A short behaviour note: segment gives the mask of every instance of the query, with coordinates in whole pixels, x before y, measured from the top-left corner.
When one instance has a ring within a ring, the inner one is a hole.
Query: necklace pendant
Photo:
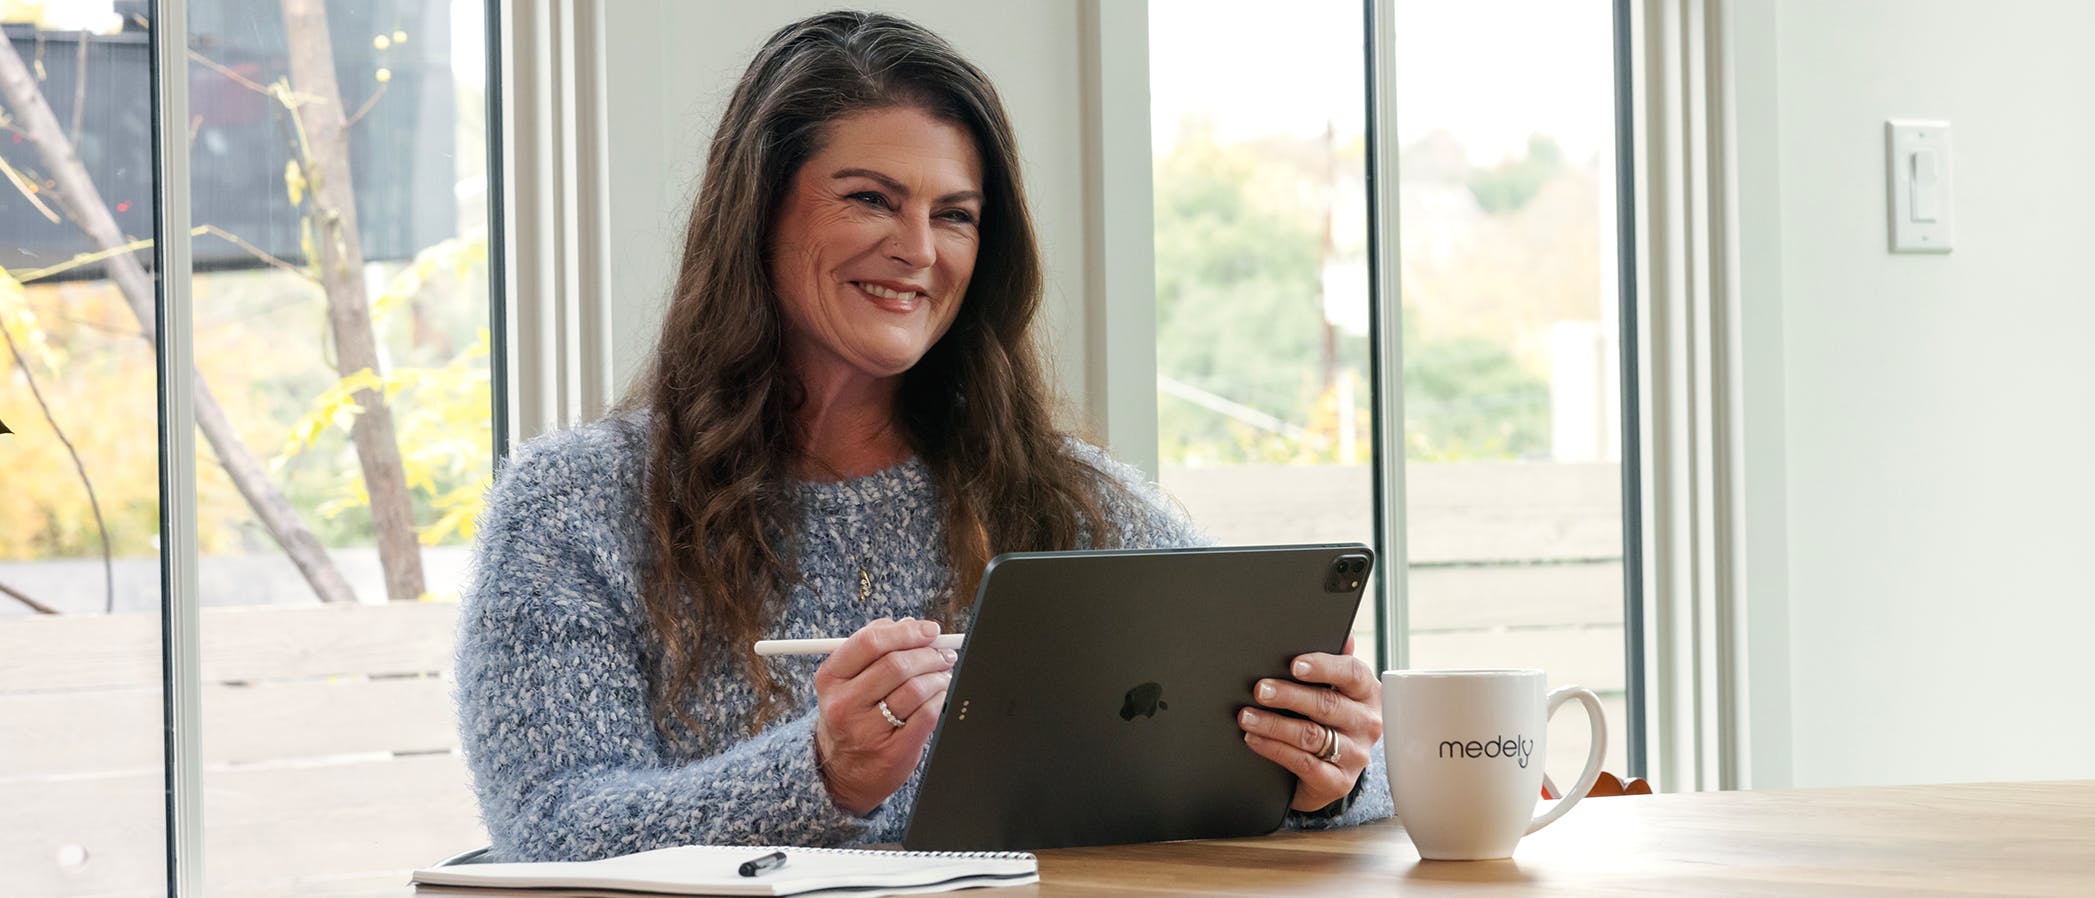
[[[860,583],[859,596],[861,601],[869,600],[872,593],[872,583],[869,572],[863,565],[858,570]]]

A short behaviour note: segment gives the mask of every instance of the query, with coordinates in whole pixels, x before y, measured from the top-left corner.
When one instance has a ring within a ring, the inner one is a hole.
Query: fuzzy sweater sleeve
[[[814,763],[811,711],[694,760],[674,756],[652,723],[632,552],[619,527],[632,516],[605,487],[607,465],[586,436],[563,434],[526,447],[507,467],[484,512],[473,580],[462,608],[457,673],[463,745],[495,854],[504,860],[581,860],[680,844],[841,844],[861,839],[870,825],[833,804]]]

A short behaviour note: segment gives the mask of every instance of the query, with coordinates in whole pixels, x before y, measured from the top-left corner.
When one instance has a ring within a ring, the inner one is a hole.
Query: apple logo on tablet
[[[1159,710],[1168,710],[1168,704],[1162,700],[1163,687],[1155,682],[1146,682],[1131,688],[1126,694],[1119,714],[1122,719],[1130,721],[1137,715],[1152,719]]]

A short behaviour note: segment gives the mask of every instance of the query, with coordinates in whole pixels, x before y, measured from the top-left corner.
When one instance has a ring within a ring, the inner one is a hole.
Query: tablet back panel
[[[1339,545],[1005,554],[987,568],[903,846],[921,850],[1003,850],[1237,836],[1270,832],[1282,823],[1294,787],[1293,775],[1248,749],[1235,719],[1261,677],[1285,677],[1292,656],[1309,651],[1339,652],[1351,627],[1373,557],[1364,545]],[[1341,558],[1363,569],[1347,574]]]

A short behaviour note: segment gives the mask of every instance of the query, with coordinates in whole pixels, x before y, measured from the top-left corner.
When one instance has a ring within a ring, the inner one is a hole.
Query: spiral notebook
[[[418,896],[577,898],[584,896],[827,896],[870,896],[924,894],[971,888],[1029,884],[1039,880],[1036,856],[1023,852],[923,852],[787,847],[681,846],[583,862],[488,863],[435,866],[413,872]],[[752,877],[738,873],[743,863],[777,851],[785,852],[785,864]]]

